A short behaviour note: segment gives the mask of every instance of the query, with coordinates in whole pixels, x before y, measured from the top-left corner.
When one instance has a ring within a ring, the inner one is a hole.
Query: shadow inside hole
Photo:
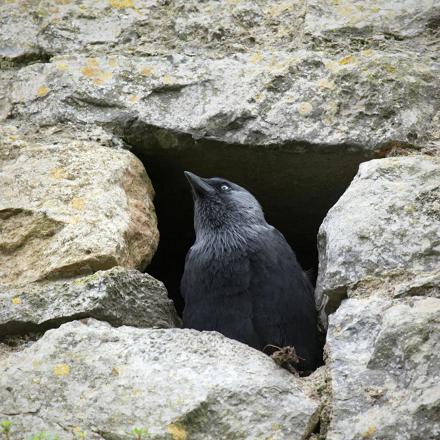
[[[125,140],[143,163],[156,191],[155,205],[159,223],[160,241],[157,252],[146,271],[163,282],[180,315],[184,306],[179,287],[183,272],[186,253],[194,241],[193,218],[193,204],[190,189],[183,172],[189,170],[203,177],[223,177],[240,185],[251,191],[263,207],[267,221],[281,231],[297,255],[298,259],[305,270],[312,269],[317,276],[318,256],[316,243],[318,229],[327,212],[343,193],[356,173],[360,162],[369,159],[358,149],[350,147],[318,147],[310,145],[254,146],[233,145],[211,140],[195,140],[189,135],[176,134],[149,126],[136,126],[125,134]]]

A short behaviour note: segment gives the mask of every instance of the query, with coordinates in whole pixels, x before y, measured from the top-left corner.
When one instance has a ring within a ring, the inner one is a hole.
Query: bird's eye
[[[228,191],[232,188],[226,184],[222,184],[220,187],[221,191]]]

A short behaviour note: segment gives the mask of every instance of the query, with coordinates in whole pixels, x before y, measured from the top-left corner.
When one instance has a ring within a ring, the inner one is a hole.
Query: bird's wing
[[[210,253],[206,254],[193,248],[187,256],[184,274],[182,278],[181,291],[185,301],[185,308],[183,314],[184,326],[201,330],[216,330],[227,336],[246,343],[256,348],[261,347],[252,321],[252,299],[249,287],[251,274],[250,263],[246,252],[240,251],[214,259]]]
[[[314,363],[318,348],[316,313],[313,295],[313,287],[299,264],[293,251],[280,232],[271,227],[263,230],[259,235],[256,250],[250,256],[252,275],[249,287],[253,298],[253,322],[260,339],[264,345],[272,344],[280,347],[289,345],[293,345],[301,357],[307,357]]]
[[[185,273],[185,271],[181,279],[180,287],[180,291],[181,295],[186,302],[186,296],[190,286],[192,285],[191,275],[193,274],[189,273]],[[190,248],[187,253],[185,259],[185,268],[187,267],[188,263],[191,259],[192,252],[192,248]]]
[[[191,247],[186,256],[184,273],[181,282],[181,293],[185,300],[190,296],[192,300],[197,300],[198,296],[215,298],[226,296],[233,297],[248,290],[251,275],[247,253],[243,251],[239,251],[226,255],[222,255],[217,257],[213,256],[211,252],[206,252],[193,246]]]

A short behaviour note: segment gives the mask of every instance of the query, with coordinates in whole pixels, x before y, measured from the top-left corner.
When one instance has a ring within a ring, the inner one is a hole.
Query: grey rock
[[[109,322],[114,325],[131,325],[137,327],[151,327],[168,328],[178,326],[180,321],[163,284],[149,275],[133,270],[116,267],[106,271],[99,271],[91,275],[67,280],[34,282],[18,288],[0,286],[0,336],[23,333],[53,327],[70,320],[87,317],[91,317]]]
[[[440,6],[433,0],[378,0],[374,1],[348,0],[333,2],[318,0],[309,0],[305,24],[305,32],[314,36],[324,36],[330,39],[339,37],[358,38],[363,37],[365,41],[368,37],[373,38],[378,35],[388,35],[389,39],[404,40],[407,45],[413,38],[417,43],[416,37],[423,35],[425,39],[434,39],[434,32],[429,31],[434,28],[434,22],[440,15]],[[387,44],[393,45],[393,41]]]
[[[440,299],[419,297],[408,299],[392,300],[379,297],[362,299],[349,299],[343,302],[335,314],[331,315],[327,338],[328,367],[331,371],[332,397],[331,407],[332,419],[327,436],[327,440],[373,439],[434,440],[440,437]]]
[[[5,62],[15,62],[15,58],[33,59],[40,52],[40,63],[20,62],[0,75],[3,91],[0,97],[0,116],[43,125],[69,122],[103,124],[110,130],[120,129],[123,118],[135,117],[144,124],[159,127],[171,133],[187,133],[196,138],[208,138],[230,143],[259,145],[297,143],[358,148],[383,153],[393,148],[405,148],[409,145],[419,148],[438,149],[440,140],[439,53],[440,44],[436,34],[436,18],[440,13],[432,1],[405,0],[404,8],[399,1],[329,3],[320,1],[210,1],[136,2],[132,0],[114,0],[107,3],[84,0],[80,3],[63,1],[55,6],[46,1],[20,8],[5,3],[0,9],[0,16],[5,27],[0,30],[4,43]],[[23,40],[24,29],[34,29],[39,38]]]
[[[269,46],[296,47],[301,39],[306,4],[304,0],[288,2],[281,0],[270,1],[266,0],[250,1],[227,0],[223,1],[211,0],[201,2],[196,0],[150,1],[122,0],[82,0],[78,2],[44,0],[38,3],[18,5],[14,2],[3,2],[0,8],[0,16],[3,25],[0,29],[1,55],[12,59],[38,51],[51,56],[62,53],[84,52],[93,54],[113,51],[146,55],[185,51],[194,54],[209,52],[219,55],[245,51],[253,47]],[[29,30],[27,40],[21,32],[25,28]]]
[[[385,296],[396,297],[419,295],[438,296],[440,285],[439,281],[440,241],[440,161],[439,157],[413,156],[409,157],[395,157],[371,161],[361,164],[358,174],[344,194],[328,213],[321,226],[318,237],[319,259],[319,273],[316,292],[318,303],[325,303],[328,297],[327,312],[335,310],[343,297],[366,296],[379,291]]]
[[[9,116],[41,125],[54,125],[66,120],[79,123],[101,123],[113,130],[124,128],[123,118],[137,118],[141,123],[180,133],[189,133],[195,138],[208,138],[230,143],[251,144],[280,144],[288,142],[306,142],[316,145],[354,145],[368,151],[386,149],[392,143],[399,145],[413,144],[419,147],[437,144],[439,102],[436,90],[440,67],[427,57],[406,53],[391,54],[373,51],[344,56],[303,50],[293,52],[258,52],[215,59],[177,55],[164,57],[106,56],[90,58],[81,55],[55,57],[48,63],[25,67],[4,84],[11,90],[7,97]]]
[[[318,240],[320,264],[316,293],[318,302],[327,306],[320,311],[330,313],[326,345],[327,363],[331,378],[331,402],[326,405],[332,416],[326,439],[331,440],[374,438],[379,439],[436,439],[440,434],[440,361],[439,356],[440,334],[440,227],[440,162],[439,157],[420,156],[396,157],[371,161],[361,164],[357,175],[348,189],[327,215],[320,229]]]
[[[70,322],[48,332],[33,345],[17,353],[11,353],[0,362],[2,373],[0,380],[0,419],[10,420],[13,424],[10,440],[20,439],[38,431],[45,431],[58,435],[61,440],[74,438],[75,433],[85,433],[88,439],[128,440],[133,427],[148,429],[149,438],[183,440],[272,438],[277,439],[300,439],[306,437],[315,424],[319,404],[304,393],[300,380],[280,368],[267,356],[246,346],[215,333],[176,329],[136,329],[132,327],[113,328],[108,324],[93,320]]]

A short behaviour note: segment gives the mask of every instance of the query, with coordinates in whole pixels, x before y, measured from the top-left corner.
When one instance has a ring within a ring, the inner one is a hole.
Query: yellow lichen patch
[[[114,57],[110,57],[107,62],[108,66],[113,68],[118,66],[118,62],[116,58]]]
[[[268,68],[269,71],[274,73],[275,72],[281,72],[285,67],[285,65],[281,63],[275,62],[272,61]]]
[[[377,13],[381,11],[382,10],[378,7],[375,7],[371,8],[371,10],[373,13]]]
[[[58,180],[61,179],[66,178],[66,170],[63,168],[58,167],[50,170],[49,174],[51,178]]]
[[[268,14],[272,17],[277,17],[282,14],[293,9],[294,4],[293,6],[292,2],[284,2],[270,7],[268,11]]]
[[[86,432],[84,431],[82,431],[81,427],[77,426],[75,426],[72,430],[73,433],[75,437],[75,439],[81,440],[85,440],[86,438]]]
[[[256,63],[261,62],[264,58],[264,56],[262,52],[257,52],[250,58],[250,62],[255,64]]]
[[[372,54],[373,56],[374,50],[370,49],[366,49],[366,50],[361,51],[361,55],[367,57],[371,56]]]
[[[65,62],[59,62],[55,64],[55,66],[58,70],[63,71],[67,71],[69,67],[67,63]]]
[[[75,225],[79,223],[80,223],[81,219],[79,216],[73,216],[69,218],[68,223],[71,224]]]
[[[115,377],[116,377],[120,375],[120,372],[119,368],[115,367],[113,367],[111,371],[111,375]]]
[[[185,428],[180,424],[178,423],[172,423],[167,426],[167,430],[172,436],[173,440],[187,440],[188,435]]]
[[[59,8],[54,6],[49,6],[47,9],[47,11],[51,13],[51,14],[55,14],[59,13]]]
[[[337,5],[337,8],[336,8],[339,14],[343,16],[351,16],[351,15],[356,12],[352,6],[342,5]]]
[[[385,70],[389,73],[395,73],[397,69],[396,68],[396,67],[390,64],[384,64],[383,66],[384,70]]]
[[[93,81],[95,85],[101,85],[107,81],[111,78],[112,78],[112,73],[110,72],[106,72],[102,71]]]
[[[91,58],[87,58],[86,63],[89,66],[93,67],[97,67],[99,64],[99,62],[97,58],[93,57]]]
[[[262,102],[265,98],[265,93],[263,92],[256,94],[254,97],[255,102],[259,102],[258,103]]]
[[[174,400],[174,404],[176,405],[180,405],[179,406],[184,404],[186,400],[182,397],[178,397]]]
[[[132,396],[136,397],[141,395],[141,390],[138,388],[133,388],[132,391]]]
[[[173,77],[171,76],[166,74],[163,78],[163,82],[164,84],[168,84],[168,85],[173,83]]]
[[[37,92],[37,96],[42,97],[48,94],[49,90],[50,89],[46,86],[44,85],[39,87],[38,86]]]
[[[62,363],[64,364],[58,364],[54,366],[53,371],[54,374],[59,377],[66,376],[70,374],[70,367],[68,364]]]
[[[20,298],[16,296],[17,297],[13,297],[12,299],[12,303],[15,305],[17,305],[21,304],[22,300],[21,302],[21,298]]]
[[[70,205],[73,208],[80,211],[83,211],[85,206],[85,202],[84,198],[80,197],[74,197],[71,201]]]
[[[363,434],[362,432],[362,437],[365,438],[370,438],[376,433],[377,429],[374,425],[371,425]]]
[[[96,59],[92,58],[87,61],[87,65],[81,68],[81,73],[85,76],[91,78],[96,85],[100,85],[112,78],[112,73],[104,71],[99,67]]]
[[[147,67],[143,67],[140,71],[141,75],[146,76],[151,76],[154,72],[154,68],[146,66]]]
[[[139,101],[139,96],[135,95],[129,95],[128,99],[129,99],[130,102],[135,103]]]
[[[134,1],[132,0],[109,0],[110,5],[115,8],[119,9],[132,8],[134,7]]]
[[[320,89],[327,89],[332,90],[336,87],[335,86],[334,82],[327,80],[329,79],[323,78],[318,81],[318,85]]]
[[[326,68],[327,69],[332,72],[336,72],[343,68],[336,62],[330,60],[324,63],[324,64]]]
[[[298,111],[300,114],[304,116],[308,115],[312,112],[313,108],[312,104],[308,102],[301,102],[298,106]]]
[[[74,281],[75,285],[85,285],[88,283],[97,281],[100,277],[99,272],[98,272],[81,278]],[[71,353],[71,358],[81,362],[84,360],[85,356],[81,354],[80,355]]]
[[[81,72],[84,76],[91,77],[95,77],[101,73],[101,69],[99,67],[93,66],[89,66],[89,65],[82,68],[81,67]]]
[[[339,60],[339,64],[343,65],[352,64],[356,62],[356,58],[354,56],[350,55],[349,55]]]

